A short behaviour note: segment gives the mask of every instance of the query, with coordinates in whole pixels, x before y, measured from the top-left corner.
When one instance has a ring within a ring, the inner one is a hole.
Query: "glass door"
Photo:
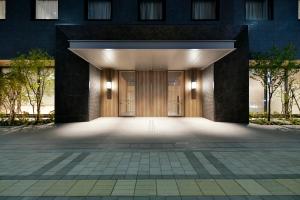
[[[120,71],[119,74],[119,116],[135,116],[136,114],[136,75],[134,71]]]
[[[184,71],[169,71],[168,74],[168,116],[184,116]]]

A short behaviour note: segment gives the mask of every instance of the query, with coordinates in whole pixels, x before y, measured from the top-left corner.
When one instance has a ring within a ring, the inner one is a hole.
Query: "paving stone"
[[[134,191],[136,182],[136,180],[118,180],[116,183],[112,193],[112,196],[132,196],[134,195]]]
[[[19,181],[17,180],[0,180],[0,192],[2,192],[3,191],[17,182]]]
[[[135,196],[155,196],[157,195],[156,190],[156,181],[154,180],[137,180],[135,188]]]
[[[220,185],[220,186],[227,195],[248,195],[248,194],[236,181],[232,180],[216,180],[217,184]]]
[[[67,192],[66,196],[87,196],[93,187],[96,182],[96,180],[79,180],[74,184],[72,185],[71,189]]]
[[[91,196],[109,196],[111,195],[116,182],[116,180],[98,180],[95,184],[93,188],[91,190],[88,195]]]
[[[7,188],[0,193],[0,196],[19,196],[32,185],[38,181],[35,180],[21,180]]]
[[[175,180],[158,180],[160,179],[156,180],[157,186],[157,195],[162,196],[179,196],[179,193],[177,185]]]
[[[272,194],[268,191],[254,180],[236,180],[236,182],[237,182],[251,195],[261,196],[266,195],[270,195]]]
[[[296,195],[300,195],[300,183],[298,183],[298,182],[291,179],[277,179],[276,181],[278,182],[286,187]]]
[[[54,184],[58,181],[55,180],[40,180],[38,181],[30,187],[24,192],[23,191],[22,196],[31,196],[33,197],[38,196],[42,196],[44,193],[46,191]]]
[[[195,181],[196,180],[176,180],[181,197],[182,196],[197,196],[202,195],[202,192],[201,192],[199,187]]]
[[[43,195],[44,196],[65,196],[66,194],[76,182],[76,180],[59,180],[49,188]]]
[[[200,189],[204,195],[212,196],[212,195],[216,196],[221,195],[221,196],[225,196],[225,194],[218,184],[217,184],[215,180],[211,180],[209,179],[207,180],[196,180],[196,182],[200,188]]]
[[[255,180],[272,194],[275,195],[293,195],[293,193],[286,187],[282,185],[275,180]]]

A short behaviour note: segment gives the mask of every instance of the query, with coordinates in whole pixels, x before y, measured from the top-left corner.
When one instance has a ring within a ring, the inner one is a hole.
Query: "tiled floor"
[[[133,119],[118,119],[102,119],[87,123],[63,125],[58,127],[16,129],[0,128],[0,200],[19,199],[24,200],[45,199],[109,199],[177,199],[188,200],[192,199],[213,200],[224,199],[247,200],[291,200],[300,199],[300,132],[298,128],[245,126],[231,124],[215,123],[200,119],[138,119],[137,130],[146,132],[137,133],[135,129],[126,126],[134,124]],[[151,120],[151,131],[147,131],[147,120]]]

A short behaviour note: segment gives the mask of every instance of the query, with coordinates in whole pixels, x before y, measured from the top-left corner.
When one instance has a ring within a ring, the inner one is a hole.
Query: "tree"
[[[42,101],[47,87],[51,82],[52,78],[52,70],[48,67],[50,62],[53,58],[47,54],[47,52],[37,49],[33,50],[29,51],[29,53],[25,55],[21,55],[14,60],[12,64],[12,68],[21,71],[22,78],[20,79],[23,80],[25,84],[24,84],[28,99],[30,104],[34,115],[36,112],[36,124],[40,121]]]
[[[20,74],[18,74],[18,71],[12,70],[10,72],[1,75],[1,98],[2,106],[5,107],[6,113],[8,112],[9,114],[8,122],[12,125],[15,120],[16,116],[16,114],[20,112],[20,110],[18,104],[19,101],[22,97],[22,90],[23,84],[21,80],[20,82]]]
[[[280,55],[281,52],[275,47],[274,46],[271,50],[265,53],[259,53],[255,54],[254,58],[255,62],[251,65],[251,69],[250,77],[255,80],[259,81],[263,87],[266,87],[267,91],[267,103],[268,107],[267,111],[268,121],[272,120],[271,119],[271,102],[274,94],[280,87],[282,83],[283,72],[282,67],[285,61],[283,56]]]
[[[280,59],[285,61],[282,66],[282,68],[284,72],[282,78],[283,85],[282,102],[282,112],[285,116],[286,119],[289,119],[292,115],[292,109],[294,101],[294,90],[297,83],[296,82],[295,76],[300,70],[300,64],[299,64],[295,61],[297,49],[292,45],[288,45],[282,49],[277,49],[278,53],[278,55],[282,58]]]

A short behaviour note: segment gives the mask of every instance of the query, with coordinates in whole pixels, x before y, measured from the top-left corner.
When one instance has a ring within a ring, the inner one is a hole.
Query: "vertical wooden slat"
[[[153,87],[153,92],[152,96],[153,100],[153,116],[156,117],[163,117],[167,116],[167,95],[168,93],[167,88],[168,90],[167,83],[167,71],[153,71],[153,83],[152,81]]]
[[[101,95],[100,100],[101,110],[100,108],[101,116],[104,117],[118,117],[118,72],[114,70],[106,69],[101,71]],[[112,84],[113,88],[112,89],[112,95],[110,100],[109,98],[108,100],[106,91],[107,91],[106,87],[106,83],[109,78],[110,74],[111,72]]]
[[[163,117],[167,116],[167,71],[138,71],[137,74],[137,109],[136,107],[137,116],[144,117]]]
[[[185,72],[185,116],[188,117],[201,117],[202,115],[202,103],[201,94],[202,88],[201,79],[201,71],[197,70],[189,70]],[[191,89],[191,85],[192,75],[194,72],[196,75],[197,88],[196,89],[196,98],[194,99],[192,99]]]

